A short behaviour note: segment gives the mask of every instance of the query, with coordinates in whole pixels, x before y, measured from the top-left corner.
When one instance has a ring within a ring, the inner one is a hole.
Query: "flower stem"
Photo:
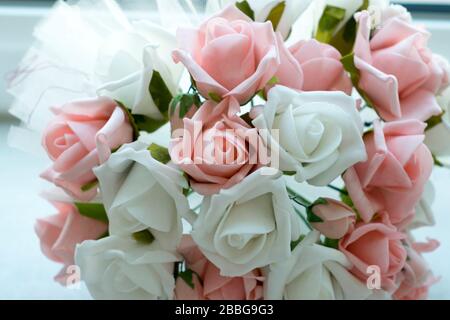
[[[307,220],[301,212],[294,206],[293,206],[295,211],[297,214],[308,228],[309,230],[313,230],[313,229]],[[296,203],[298,203],[297,201]]]
[[[291,188],[290,187],[286,187],[288,192],[291,196],[289,198],[295,202],[297,204],[305,208],[306,209],[312,204],[311,201],[307,200],[307,199],[300,195]],[[295,211],[302,220],[307,227],[311,230],[313,230],[313,229],[305,217],[295,205],[293,207]]]
[[[348,192],[345,190],[337,187],[330,184],[329,183],[328,187],[342,194],[347,195],[348,195]]]
[[[302,202],[299,204],[305,207],[307,207],[311,205],[313,203],[302,196],[300,195],[295,191],[292,188],[288,187],[287,186],[287,190],[290,195],[293,196],[292,200],[297,200]]]

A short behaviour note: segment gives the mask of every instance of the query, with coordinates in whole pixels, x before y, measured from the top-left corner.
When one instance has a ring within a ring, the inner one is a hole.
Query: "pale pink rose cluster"
[[[362,281],[368,281],[371,274],[367,270],[375,265],[381,273],[381,288],[391,294],[394,299],[426,299],[429,287],[437,281],[421,254],[436,249],[438,245],[434,240],[427,246],[416,245],[410,238],[408,229],[416,215],[416,208],[424,192],[425,185],[430,178],[434,163],[432,154],[424,143],[426,124],[422,122],[442,112],[435,98],[449,83],[448,72],[439,57],[435,56],[427,46],[428,33],[422,28],[413,26],[411,21],[392,16],[372,31],[369,12],[363,11],[355,15],[359,25],[354,50],[353,62],[357,69],[359,82],[355,84],[363,97],[376,111],[381,118],[374,121],[372,130],[367,131],[363,137],[368,159],[348,168],[343,175],[346,196],[351,199],[351,208],[341,203],[330,201],[316,205],[311,209],[322,221],[312,225],[330,239],[339,239],[338,249],[344,253],[352,264],[351,272]]]
[[[220,13],[209,19],[196,29],[178,29],[177,36],[180,48],[173,52],[174,61],[183,63],[188,70],[196,88],[206,100],[197,113],[185,115],[183,126],[175,113],[171,131],[176,131],[170,145],[171,159],[189,175],[192,189],[203,195],[210,195],[237,184],[248,175],[260,167],[269,164],[268,151],[262,142],[256,130],[239,116],[240,106],[245,104],[261,91],[267,93],[275,83],[301,91],[342,91],[351,95],[352,84],[340,60],[342,55],[333,47],[315,40],[301,41],[288,48],[279,33],[275,33],[270,22],[255,22],[234,6],[229,6]]]

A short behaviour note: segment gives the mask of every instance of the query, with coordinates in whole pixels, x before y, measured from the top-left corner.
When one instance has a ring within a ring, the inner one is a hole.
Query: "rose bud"
[[[333,199],[325,198],[320,198],[308,208],[308,217],[313,227],[327,237],[331,239],[340,239],[352,229],[356,220],[356,216],[352,208],[341,202]]]

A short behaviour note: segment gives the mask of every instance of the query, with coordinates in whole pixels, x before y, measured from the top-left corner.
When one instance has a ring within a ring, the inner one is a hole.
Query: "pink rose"
[[[257,152],[260,142],[256,129],[251,129],[249,125],[237,115],[241,105],[231,96],[218,104],[211,101],[206,101],[191,119],[184,118],[184,129],[174,131],[169,150],[173,162],[189,175],[192,188],[197,192],[203,195],[210,195],[218,193],[220,189],[227,189],[238,183],[259,166]]]
[[[393,298],[399,300],[421,300],[426,299],[428,295],[429,287],[439,280],[433,276],[430,268],[425,260],[422,256],[423,251],[419,251],[415,249],[415,245],[408,242],[406,247],[407,253],[407,259],[401,275],[399,288],[394,292]],[[436,247],[432,248],[436,250]]]
[[[290,47],[287,54],[293,58],[294,62],[288,58],[282,58],[280,67],[276,75],[279,80],[279,84],[295,89],[306,91],[342,91],[350,95],[353,87],[351,81],[344,68],[341,62],[341,54],[331,45],[321,43],[314,39],[312,40],[302,40]],[[287,61],[296,66],[294,68],[289,64],[285,66]],[[300,68],[300,73],[296,71]]]
[[[362,223],[358,223],[353,231],[342,238],[339,243],[339,250],[342,251],[353,265],[351,272],[357,277],[363,281],[367,281],[368,277],[373,273],[368,273],[368,266],[376,266],[380,268],[381,286],[386,291],[391,292],[396,289],[396,280],[405,263],[407,254],[405,249],[401,241],[405,236],[392,227],[381,223],[372,223],[366,224]]]
[[[191,269],[194,273],[192,277],[194,288],[191,288],[180,276],[176,281],[175,295],[177,300],[259,300],[263,298],[263,283],[264,279],[261,275],[261,271],[256,269],[240,277],[224,277],[220,275],[220,270],[213,264],[205,258],[194,242],[191,236],[184,235],[178,251],[184,256],[187,269]]]
[[[71,265],[74,265],[74,256],[76,245],[86,240],[97,239],[106,232],[108,228],[107,224],[101,222],[93,219],[82,216],[78,211],[74,205],[68,203],[58,202],[51,202],[58,211],[58,214],[36,220],[35,231],[40,240],[41,249],[45,256],[54,261],[65,265],[58,275],[54,279],[65,286],[67,277],[66,268]]]
[[[49,156],[54,162],[52,166],[43,173],[42,177],[62,188],[69,194],[79,200],[90,201],[97,193],[96,187],[83,193],[82,186],[96,180],[92,169],[108,159],[112,149],[116,148],[133,140],[133,130],[124,112],[114,101],[107,98],[99,98],[94,100],[75,101],[53,109],[56,116],[45,129],[43,136],[43,145]]]
[[[229,6],[220,13],[206,21],[197,29],[179,29],[176,34],[181,49],[174,50],[173,57],[175,62],[181,62],[186,66],[194,80],[197,88],[205,98],[234,96],[242,104],[246,103],[256,92],[264,87],[274,75],[279,65],[279,60],[276,36],[270,22],[262,23],[254,22],[234,6]]]
[[[176,131],[174,130],[182,129],[184,126],[184,118],[188,118],[191,119],[194,115],[198,109],[198,107],[194,104],[192,104],[187,111],[183,116],[184,117],[180,117],[180,109],[181,107],[179,102],[175,107],[173,111],[171,112],[170,119],[171,132]]]
[[[448,76],[442,65],[427,47],[427,42],[430,35],[425,30],[418,28],[399,18],[391,18],[375,32],[371,39],[370,19],[368,11],[364,11],[357,17],[359,24],[354,50],[355,56],[354,61],[361,74],[359,86],[367,95],[374,105],[377,112],[384,120],[389,121],[403,119],[417,119],[423,121],[442,112],[436,100],[436,93],[448,84]]]
[[[388,213],[390,221],[395,225],[401,228],[407,225],[415,214],[415,207],[423,192],[425,185],[431,174],[433,163],[431,154],[427,147],[423,144],[425,124],[416,120],[406,120],[386,123],[383,128],[379,121],[374,122],[374,131],[364,135],[364,140],[368,156],[368,160],[348,169],[343,176],[349,194],[362,219],[366,222],[370,221],[375,213],[384,211]]]
[[[317,230],[330,239],[339,239],[353,229],[356,220],[356,216],[353,210],[348,206],[341,202],[335,200],[333,199],[325,198],[320,202],[312,206],[311,210],[313,214],[320,218],[324,222],[312,222],[311,225]]]

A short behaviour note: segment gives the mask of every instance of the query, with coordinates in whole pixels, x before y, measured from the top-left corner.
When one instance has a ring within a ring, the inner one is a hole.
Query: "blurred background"
[[[32,42],[33,28],[49,11],[54,1],[44,0],[18,0],[10,1],[0,0],[0,285],[0,299],[82,299],[90,297],[83,285],[78,289],[67,289],[52,281],[53,277],[60,269],[60,265],[50,261],[41,254],[38,241],[33,230],[34,221],[38,217],[54,214],[54,209],[37,195],[46,184],[38,178],[39,173],[48,166],[48,159],[10,148],[7,144],[8,128],[17,122],[7,111],[12,101],[6,90],[15,68]],[[450,299],[450,224],[450,199],[449,194],[450,170],[438,168],[434,171],[432,179],[437,190],[436,200],[433,206],[437,223],[434,228],[423,228],[414,234],[420,240],[430,237],[441,240],[441,247],[436,251],[426,256],[436,275],[441,276],[441,281],[431,289],[430,298],[437,299]],[[446,56],[450,61],[450,0],[418,1],[394,1],[405,5],[412,11],[416,22],[426,25],[432,33],[430,47],[434,52]],[[125,9],[132,8],[135,3],[142,0],[118,0]],[[156,8],[156,1],[147,1],[149,8]],[[204,5],[204,0],[194,2],[199,6]],[[30,141],[30,148],[36,142]]]

